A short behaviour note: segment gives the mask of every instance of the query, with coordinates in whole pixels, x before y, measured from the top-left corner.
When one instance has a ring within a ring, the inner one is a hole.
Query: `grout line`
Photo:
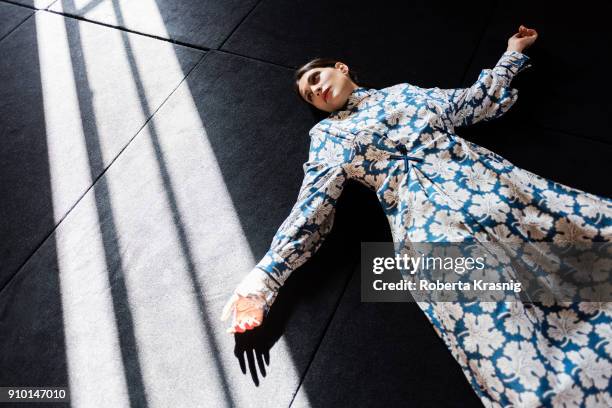
[[[41,10],[37,8],[36,7],[24,4],[18,3],[16,1],[8,0],[0,0],[0,2],[11,4],[18,7],[27,8],[36,11]]]
[[[43,10],[49,10],[50,8],[51,7],[60,0],[54,0]]]
[[[11,0],[0,0],[0,2],[4,2],[31,9],[31,10],[47,12],[52,14],[74,19],[85,22],[130,33],[131,34],[138,35],[170,43],[184,47],[201,51],[215,51],[226,54],[241,57],[279,67],[291,70],[295,70],[297,67],[282,64],[226,50],[220,49],[224,44],[244,21],[263,0],[260,0],[247,14],[234,29],[218,48],[213,48],[201,46],[186,42],[167,38],[130,29],[98,21],[88,19],[88,18],[74,14],[61,11],[50,10],[49,8],[45,9],[37,9],[33,7],[15,3]],[[50,7],[59,0],[56,0],[47,7]]]
[[[243,58],[259,62],[278,67],[291,70],[294,70],[298,67],[284,65],[279,63],[273,62],[263,59],[251,56],[249,56],[229,51],[221,50],[212,50],[215,52],[223,53],[225,54]]]
[[[330,316],[327,321],[318,341],[306,366],[294,393],[291,398],[288,408],[292,408],[291,407],[297,395],[302,387],[304,381],[309,371],[310,367],[314,361],[330,327],[333,320],[336,315],[342,301],[345,297],[348,288],[353,276],[359,268],[359,262],[355,262],[352,268],[354,268],[347,279]]]
[[[170,43],[184,47],[201,51],[214,51],[230,55],[241,57],[248,59],[265,63],[287,69],[294,70],[296,67],[273,62],[258,58],[237,53],[230,51],[201,46],[182,41],[166,38],[118,26],[88,19],[82,16],[69,13],[50,10],[39,10],[68,18],[72,18],[81,21],[123,31],[131,34],[138,35],[161,41]],[[0,1],[7,1],[5,0],[0,0]]]
[[[100,178],[104,176],[107,171],[115,162],[142,131],[161,108],[165,105],[168,100],[185,81],[187,78],[204,60],[208,53],[204,53],[194,65],[184,76],[184,77],[152,113],[143,124],[128,141],[108,164],[87,189],[75,202],[55,225],[33,250],[0,289],[0,296],[29,261],[44,244],[55,232],[72,211],[87,194],[93,189]]]
[[[182,41],[171,39],[166,38],[159,36],[138,31],[127,28],[98,21],[91,20],[79,15],[74,14],[66,12],[46,9],[42,11],[57,15],[103,26],[109,28],[111,28],[130,33],[135,34],[170,43],[202,51],[207,51],[211,50],[211,48],[187,43]],[[6,0],[0,0],[1,2]]]
[[[150,116],[101,173],[91,185],[78,199],[45,237],[41,241],[0,290],[0,295],[13,279],[31,258],[55,231],[86,194],[94,187],[96,183],[106,172],[138,135],[147,125],[161,108],[187,78],[195,68],[201,65],[210,51],[218,52],[264,63],[288,69],[295,69],[295,67],[281,64],[225,50],[220,49],[241,25],[263,0],[259,0],[255,5],[242,19],[217,49],[213,49],[184,42],[165,38],[132,30],[126,28],[91,20],[77,15],[47,9],[57,2],[57,0],[48,5],[46,9],[40,9],[27,5],[17,3],[11,0],[0,0],[1,2],[32,10],[34,11],[12,30],[0,39],[1,42],[39,11],[45,12],[94,24],[174,44],[199,51],[206,51]],[[608,142],[566,131],[545,126],[538,126],[547,131],[558,132],[575,138],[588,140],[608,146],[612,145]],[[475,48],[471,55],[461,81],[464,81],[488,28],[488,24],[485,24]],[[318,345],[305,371],[305,376],[312,361],[334,316],[334,312],[328,322]],[[490,18],[500,4],[497,2],[491,10]],[[348,285],[348,280],[340,297],[343,297]],[[302,383],[303,377],[296,391],[297,393]],[[336,304],[336,310],[341,300]]]
[[[5,36],[0,37],[0,42],[4,40],[4,39],[8,37],[14,32],[22,25],[33,16],[36,14],[37,10],[33,10],[33,12],[27,16],[12,29],[4,35]],[[11,3],[9,4],[14,4],[12,3]]]
[[[235,26],[231,31],[229,34],[221,43],[221,44],[215,49],[220,50],[231,37],[248,17],[250,16],[257,6],[263,2],[263,0],[258,0],[254,6],[252,7],[250,11],[246,13],[240,21]]]

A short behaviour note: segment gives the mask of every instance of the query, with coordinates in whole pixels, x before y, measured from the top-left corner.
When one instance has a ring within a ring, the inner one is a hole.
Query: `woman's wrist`
[[[252,295],[256,295],[262,297],[266,302],[268,306],[271,306],[277,296],[280,286],[268,273],[258,268],[253,268],[241,281],[235,289],[235,293],[245,297]]]
[[[523,54],[524,54],[524,48],[515,46],[508,46],[506,51],[509,52],[513,52],[511,51],[517,52]]]

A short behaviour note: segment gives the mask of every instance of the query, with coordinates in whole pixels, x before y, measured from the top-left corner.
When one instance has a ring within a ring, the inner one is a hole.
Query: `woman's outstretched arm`
[[[441,90],[447,101],[446,112],[452,124],[456,127],[469,125],[481,121],[490,120],[499,117],[508,111],[515,102],[518,96],[518,91],[509,86],[515,75],[527,67],[529,58],[522,52],[538,38],[535,30],[520,26],[519,31],[508,40],[508,47],[497,63],[494,68],[482,70],[476,82],[468,88],[446,89]]]
[[[346,181],[346,175],[342,165],[345,153],[341,144],[333,141],[331,137],[313,128],[311,132],[311,143],[309,159],[303,166],[304,176],[297,199],[289,215],[278,229],[266,254],[261,260],[242,280],[226,304],[222,313],[222,321],[233,315],[231,332],[241,332],[259,325],[267,314],[281,287],[292,272],[304,263],[316,252],[331,229],[334,218],[336,204]]]

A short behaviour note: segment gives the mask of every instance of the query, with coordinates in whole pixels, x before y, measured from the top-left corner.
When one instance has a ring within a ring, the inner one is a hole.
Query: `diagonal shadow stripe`
[[[93,187],[100,230],[105,256],[105,260],[112,300],[113,312],[116,320],[119,337],[119,343],[131,407],[148,407],[140,360],[134,330],[134,322],[129,302],[121,253],[109,190],[106,178],[101,177]],[[87,67],[83,52],[83,46],[78,22],[65,19],[65,23],[69,44],[70,54],[75,82],[83,84],[77,91],[77,97],[81,118],[93,118],[89,120],[82,120],[82,127],[87,149],[90,172],[93,180],[104,171],[99,132],[95,123],[96,114],[93,106],[92,93],[86,69],[77,70],[73,67],[81,66]],[[73,0],[62,0],[69,5]]]
[[[150,120],[147,129],[153,146],[161,180],[163,184],[167,202],[170,207],[174,224],[182,255],[186,263],[188,272],[194,291],[200,316],[202,316],[202,331],[207,337],[210,345],[213,350],[214,363],[220,375],[220,379],[225,397],[230,406],[235,406],[229,384],[225,375],[223,376],[224,368],[219,357],[221,353],[217,342],[211,334],[215,331],[206,317],[208,313],[205,300],[203,296],[203,289],[198,279],[198,275],[194,260],[192,249],[185,230],[172,181],[160,143],[154,120]],[[121,31],[122,39],[128,62],[141,105],[142,111],[146,117],[151,117],[153,113],[148,103],[141,75],[138,69],[129,39],[125,31]],[[112,0],[113,9],[119,25],[124,25],[124,20],[118,0]],[[201,64],[205,58],[206,53],[194,68]]]

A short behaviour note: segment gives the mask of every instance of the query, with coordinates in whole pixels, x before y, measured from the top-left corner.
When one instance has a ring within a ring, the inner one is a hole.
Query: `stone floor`
[[[541,37],[529,53],[533,64],[512,83],[521,90],[518,103],[503,119],[460,130],[460,134],[497,152],[523,168],[568,185],[611,198],[612,146],[611,84],[605,59],[612,45],[606,7],[594,1],[582,2],[579,8],[550,10],[533,2],[478,1],[467,4],[422,1],[359,5],[352,1],[209,0],[0,0],[0,330],[0,386],[70,386],[72,406],[85,407],[413,407],[479,407],[480,403],[451,354],[416,305],[408,303],[361,303],[358,265],[360,241],[390,240],[389,228],[373,193],[355,184],[349,185],[339,202],[335,227],[318,253],[286,282],[264,326],[243,335],[228,335],[218,317],[232,289],[266,251],[272,236],[294,203],[308,149],[308,131],[317,120],[291,91],[292,71],[314,56],[333,56],[346,61],[367,85],[378,88],[406,81],[421,86],[460,87],[471,85],[481,69],[493,67],[519,23],[536,27]]]

